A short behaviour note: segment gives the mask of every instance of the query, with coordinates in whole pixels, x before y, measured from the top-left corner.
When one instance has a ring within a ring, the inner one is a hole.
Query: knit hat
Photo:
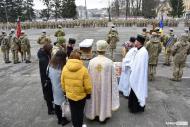
[[[106,51],[107,50],[108,44],[105,40],[99,40],[99,42],[98,40],[96,44],[97,48],[97,51]]]

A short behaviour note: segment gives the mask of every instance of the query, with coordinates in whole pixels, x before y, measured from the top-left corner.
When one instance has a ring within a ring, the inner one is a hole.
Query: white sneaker
[[[87,125],[85,124],[83,124],[82,127],[87,127]]]

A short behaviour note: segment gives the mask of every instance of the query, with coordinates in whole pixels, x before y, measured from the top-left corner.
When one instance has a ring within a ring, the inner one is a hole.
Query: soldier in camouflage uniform
[[[47,43],[51,43],[51,39],[48,37],[47,36],[45,31],[43,31],[41,36],[38,38],[37,43],[39,44],[43,47],[44,44]]]
[[[60,28],[56,31],[54,36],[58,38],[58,37],[63,36],[65,36],[65,33],[60,25],[57,27]]]
[[[190,43],[188,41],[188,36],[185,34],[184,33],[181,37],[179,42],[175,43],[172,49],[173,60],[174,62],[173,74],[173,78],[171,78],[171,80],[176,81],[181,81],[183,73],[183,68],[185,67],[185,63],[187,58],[187,54],[188,56],[190,53]]]
[[[146,46],[147,52],[148,50],[149,57],[148,74],[149,81],[150,81],[154,80],[156,72],[156,69],[158,61],[159,54],[160,54],[162,50],[161,41],[159,35],[155,32],[153,32],[151,38],[150,37],[150,41],[147,42]]]
[[[8,38],[4,33],[4,36],[2,40],[1,41],[1,50],[3,54],[3,58],[5,63],[11,63],[11,61],[9,61],[9,54],[10,46]]]
[[[165,61],[164,65],[169,66],[170,66],[171,58],[171,49],[173,45],[177,42],[177,37],[178,36],[174,35],[173,30],[174,29],[170,28],[170,33],[166,36],[165,37],[163,44],[163,45],[165,48]]]
[[[55,55],[57,51],[61,50],[65,52],[66,54],[66,41],[64,37],[65,36],[60,36],[59,38],[58,36],[57,42],[53,47],[52,52],[52,56],[54,56]]]
[[[11,32],[9,35],[8,39],[9,41],[12,54],[12,59],[14,64],[20,63],[18,53],[20,49],[20,46],[19,39],[16,37],[15,32],[14,30],[12,31]]]
[[[6,38],[7,35],[5,31],[2,31],[2,34],[0,36],[0,45],[1,47],[1,43],[5,36]]]
[[[31,51],[30,50],[31,48],[29,38],[28,40],[27,36],[23,30],[21,33],[20,39],[19,37],[21,46],[22,57],[22,61],[25,61],[27,63],[31,63],[30,59],[31,57]]]
[[[117,41],[118,43],[119,39],[118,33],[115,27],[116,26],[112,26],[111,30],[109,31],[107,39],[107,43],[109,44],[109,47],[111,51],[111,58],[114,62],[113,53],[115,48],[116,50]]]
[[[144,27],[142,30],[142,37],[143,35],[145,39],[145,43],[143,44],[147,45],[146,44],[149,40],[149,38],[148,33],[146,28]]]
[[[190,36],[189,29],[185,29],[184,31],[185,33],[188,37],[188,42],[190,42]]]

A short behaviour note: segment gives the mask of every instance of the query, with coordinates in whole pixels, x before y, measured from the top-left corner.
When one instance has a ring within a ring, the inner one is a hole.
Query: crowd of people
[[[22,29],[43,29],[55,29],[60,25],[64,28],[78,28],[78,27],[82,28],[86,28],[103,27],[108,27],[108,19],[94,19],[80,20],[74,19],[76,20],[72,20],[54,21],[38,21],[26,22],[22,22]],[[141,27],[147,27],[147,25],[150,25],[155,24],[156,26],[160,26],[159,25],[160,20],[156,19],[145,19],[133,18],[129,18],[127,19],[112,19],[112,23],[116,25],[118,27],[130,27],[134,26]],[[173,27],[177,27],[179,23],[179,21],[175,19],[173,19],[163,20],[164,26]],[[17,23],[0,23],[0,29],[2,29],[4,30],[13,28],[16,29]],[[185,24],[188,28],[189,24],[188,21],[185,21]]]
[[[148,95],[148,80],[151,81],[155,79],[156,69],[158,62],[158,56],[162,51],[162,47],[164,47],[165,53],[165,61],[164,65],[169,66],[171,65],[171,56],[173,56],[174,66],[173,78],[170,80],[177,81],[181,81],[186,60],[189,53],[190,55],[190,35],[187,29],[179,38],[174,34],[174,30],[170,29],[168,35],[162,35],[160,29],[156,28],[149,33],[146,28],[143,29],[141,34],[139,34],[135,37],[130,37],[129,41],[123,44],[122,54],[123,56],[121,74],[119,80],[116,76],[116,72],[114,66],[114,49],[116,49],[117,43],[119,40],[119,34],[115,26],[110,29],[107,40],[100,40],[96,42],[96,49],[97,55],[89,61],[88,67],[85,66],[81,58],[82,54],[81,49],[75,49],[75,44],[76,40],[71,37],[66,45],[65,34],[61,26],[57,26],[60,28],[55,33],[57,40],[52,46],[51,39],[47,36],[45,30],[36,42],[41,46],[37,54],[39,61],[39,66],[43,96],[44,99],[47,105],[48,113],[50,115],[56,114],[58,123],[64,126],[70,122],[69,118],[67,118],[63,109],[64,104],[69,103],[72,125],[75,127],[84,127],[88,126],[83,121],[84,116],[90,120],[95,120],[105,124],[111,117],[113,112],[119,109],[120,105],[119,91],[128,99],[128,108],[131,113],[135,113],[144,112]],[[22,60],[26,61],[26,63],[30,62],[30,51],[25,50],[30,48],[30,44],[23,30],[20,38],[16,38],[12,29],[11,34],[7,37],[5,32],[1,32],[4,38],[1,41],[1,48],[3,47],[4,43],[17,44],[17,49],[11,48],[14,63],[19,63],[18,55],[19,47],[21,48],[21,53],[25,53],[29,56],[23,55]],[[111,59],[107,58],[105,55],[109,47],[111,50]],[[5,63],[11,62],[7,58],[6,50],[3,50]],[[22,45],[27,43],[27,46]]]

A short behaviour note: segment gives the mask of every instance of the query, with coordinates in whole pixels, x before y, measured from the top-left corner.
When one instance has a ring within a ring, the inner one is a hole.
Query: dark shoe
[[[171,65],[169,63],[165,63],[162,65],[169,66]]]
[[[5,63],[11,63],[11,61],[5,61]]]
[[[26,59],[25,63],[31,63],[31,61],[27,60]]]
[[[174,78],[170,78],[171,81],[177,81],[175,82],[180,81],[178,79]]]
[[[110,118],[106,118],[104,121],[100,121],[101,124],[106,124],[107,122]]]
[[[63,126],[71,122],[69,120],[68,121],[66,117],[64,117],[63,116],[62,121],[58,121],[58,124],[61,124]]]
[[[48,115],[54,115],[55,114],[54,110],[50,110],[52,111],[48,111]]]

